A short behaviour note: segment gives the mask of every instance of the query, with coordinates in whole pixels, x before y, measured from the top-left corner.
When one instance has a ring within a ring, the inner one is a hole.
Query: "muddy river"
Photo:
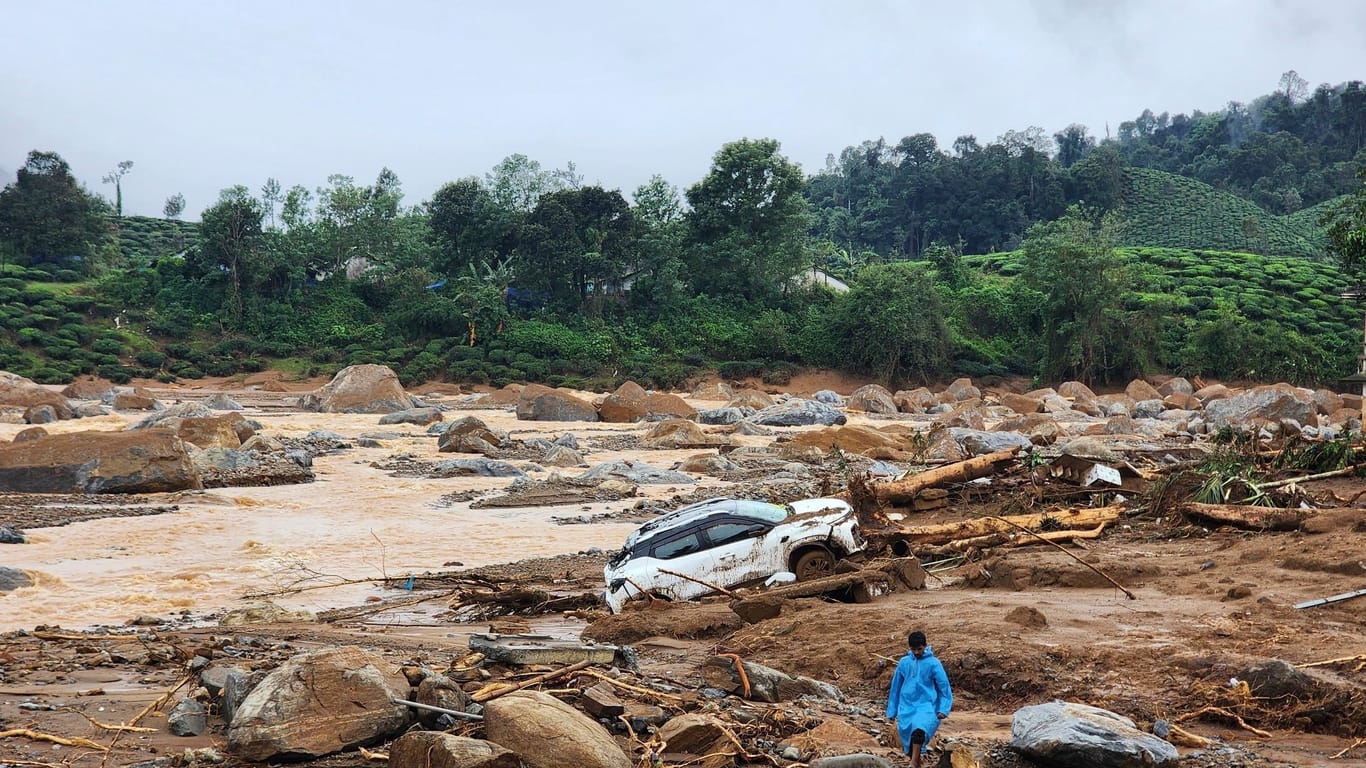
[[[635,524],[610,522],[559,526],[551,518],[615,511],[633,506],[636,500],[556,507],[471,509],[469,502],[443,503],[444,494],[506,487],[512,480],[470,477],[437,479],[397,477],[372,465],[398,453],[432,460],[453,457],[436,452],[436,440],[414,425],[377,426],[378,416],[321,414],[248,409],[246,415],[263,423],[263,434],[298,438],[312,430],[329,429],[351,438],[367,432],[401,433],[404,437],[382,440],[383,448],[360,448],[315,458],[316,482],[299,485],[227,488],[161,496],[153,503],[178,505],[177,512],[152,516],[104,518],[60,527],[25,529],[29,544],[0,547],[0,564],[32,572],[36,585],[0,595],[0,632],[51,623],[71,628],[124,623],[140,615],[166,616],[186,612],[196,618],[243,605],[248,595],[303,583],[322,583],[330,579],[376,579],[372,583],[313,590],[270,599],[284,608],[318,610],[359,604],[373,596],[393,596],[377,582],[419,572],[483,565],[618,545]],[[500,409],[447,413],[448,421],[470,413],[521,438],[572,431],[582,439],[611,432],[639,430],[632,425],[527,423]],[[587,456],[589,463],[635,457],[664,468],[694,451],[650,451],[646,454],[597,450]],[[122,414],[96,419],[81,419],[49,425],[50,432],[121,428],[143,414]],[[664,496],[692,489],[687,486],[644,486],[641,493]],[[11,439],[24,425],[0,424],[0,439]]]

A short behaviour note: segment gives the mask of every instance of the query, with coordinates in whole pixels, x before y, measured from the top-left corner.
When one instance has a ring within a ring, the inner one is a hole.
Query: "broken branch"
[[[1214,714],[1234,721],[1241,727],[1263,738],[1272,738],[1272,734],[1248,724],[1242,717],[1224,708],[1215,706],[1206,706],[1197,711],[1185,714],[1175,719],[1177,723],[1197,718],[1205,714]]]
[[[648,696],[656,697],[667,701],[682,702],[682,697],[628,684],[604,674],[591,670],[583,670],[579,674],[601,680],[621,689]]]
[[[592,665],[593,661],[583,660],[562,669],[542,674],[516,684],[504,684],[500,687],[493,686],[477,691],[470,697],[472,701],[482,703],[518,690],[556,679],[587,668]]]
[[[105,730],[127,732],[150,733],[157,732],[158,729],[146,727],[142,727],[130,725],[114,725],[101,722],[78,710],[69,708],[62,708],[67,711],[71,711],[76,713],[83,717],[96,727]]]
[[[874,497],[881,503],[912,501],[921,490],[950,483],[963,483],[994,474],[1002,469],[1004,465],[1014,460],[1019,448],[991,453],[922,472],[906,478],[878,484],[873,486]]]
[[[1044,539],[1041,535],[1013,523],[1003,518],[994,518],[1013,527],[1020,529],[1022,532],[1040,539],[1049,544],[1108,581],[1127,596],[1131,600],[1137,600],[1135,595],[1108,575],[1055,542]]]
[[[724,587],[690,576],[666,569],[660,568],[656,569],[661,573],[684,579],[701,585],[732,598],[737,598],[736,594],[732,591]]]
[[[1303,511],[1281,508],[1241,505],[1209,504],[1190,502],[1184,507],[1187,515],[1198,520],[1217,525],[1228,525],[1244,529],[1278,531],[1293,531],[1299,528],[1303,520]]]
[[[68,738],[53,735],[25,728],[0,731],[0,738],[5,738],[19,736],[34,740],[48,742],[66,746],[73,746],[93,749],[103,752],[107,752],[109,748],[90,740],[78,737]]]

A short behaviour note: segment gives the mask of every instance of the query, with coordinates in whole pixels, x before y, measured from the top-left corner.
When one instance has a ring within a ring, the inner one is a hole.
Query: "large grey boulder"
[[[159,428],[178,429],[183,420],[188,419],[214,418],[216,414],[202,403],[196,402],[187,402],[178,404],[152,414],[142,419],[129,427],[130,430],[137,430]]]
[[[408,680],[381,657],[351,645],[304,654],[290,659],[262,680],[237,707],[228,732],[228,750],[249,761],[264,761],[273,759],[318,757],[393,736],[410,724],[410,708],[393,701],[409,697]]]
[[[401,386],[397,374],[387,366],[366,364],[347,367],[338,372],[330,382],[314,392],[303,395],[299,401],[299,407],[305,410],[318,412],[387,414],[412,408],[417,405]]]
[[[779,670],[760,664],[746,661],[742,663],[750,691],[748,699],[772,703],[794,700],[802,696],[808,696],[839,701],[844,699],[843,694],[834,685],[806,677],[789,675]],[[743,692],[745,685],[736,672],[733,661],[725,657],[710,657],[702,666],[702,676],[707,685],[739,695]]]
[[[697,416],[697,422],[706,425],[724,425],[737,423],[748,418],[756,413],[754,409],[747,407],[725,407],[698,411]]]
[[[167,430],[144,430],[135,432],[90,431],[51,435],[23,443],[0,443],[0,488],[24,493],[150,493],[201,488],[201,481],[185,445],[175,434]]]
[[[869,384],[857,389],[852,393],[846,406],[847,410],[883,414],[894,414],[898,412],[897,406],[893,399],[892,393],[882,386],[875,384]],[[817,402],[825,402],[818,399]]]
[[[22,570],[10,567],[0,566],[0,592],[5,592],[24,587],[32,586],[32,581],[26,572]]]
[[[838,392],[826,389],[815,392],[811,398],[818,402],[831,405],[841,405],[843,401],[842,397]]]
[[[1132,720],[1109,711],[1080,704],[1057,701],[1050,703],[1025,707],[1015,713],[1012,722],[1012,735],[1009,746],[1031,758],[1058,768],[1157,768],[1176,765],[1179,758],[1177,751],[1171,744],[1155,736],[1139,731]]]
[[[46,388],[27,378],[5,371],[0,371],[0,406],[11,406],[21,411],[46,405],[51,407],[58,419],[69,419],[75,417],[70,403],[62,395]]]
[[[440,477],[459,476],[508,477],[524,477],[526,473],[507,462],[485,458],[464,458],[440,461],[432,469]]]
[[[609,480],[619,480],[639,484],[669,484],[676,483],[687,484],[696,483],[695,479],[684,473],[661,469],[639,462],[627,460],[600,463],[578,477],[579,479],[600,481]]]
[[[397,739],[389,749],[388,768],[521,768],[522,762],[516,754],[492,742],[433,731],[412,731]]]
[[[534,691],[517,691],[486,703],[484,711],[484,726],[488,740],[516,753],[529,768],[562,768],[569,765],[578,768],[631,768],[632,763],[605,728],[576,709],[546,693]]]
[[[379,419],[379,425],[412,424],[423,426],[442,421],[442,411],[436,407],[421,407],[413,408],[386,414]]]
[[[1312,391],[1296,388],[1282,384],[1261,386],[1223,398],[1207,402],[1205,408],[1207,421],[1216,429],[1226,426],[1238,427],[1249,426],[1255,421],[1279,422],[1288,418],[1300,423],[1306,423],[1317,414],[1317,407]]]
[[[501,430],[490,428],[479,417],[467,416],[449,424],[441,431],[438,441],[438,451],[444,453],[478,453],[486,456],[507,445],[509,441],[509,435]]]
[[[443,675],[432,674],[423,679],[419,685],[414,700],[419,703],[444,709],[463,712],[468,711],[472,704],[470,697],[461,687],[459,683]],[[419,721],[425,728],[440,729],[443,715],[434,711],[420,709],[415,712]]]
[[[974,456],[1006,450],[1031,448],[1033,444],[1029,436],[1012,431],[992,432],[967,428],[954,427],[950,429],[950,434],[969,454]]]
[[[205,401],[205,406],[213,410],[230,411],[244,411],[243,406],[227,395],[223,393],[216,393]]]
[[[819,424],[824,426],[841,425],[847,423],[847,417],[838,410],[824,403],[798,398],[794,398],[784,402],[767,407],[753,415],[749,420],[753,423],[768,426],[803,426]]]

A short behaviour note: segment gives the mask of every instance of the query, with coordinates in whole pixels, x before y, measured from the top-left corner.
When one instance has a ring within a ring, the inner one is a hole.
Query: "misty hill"
[[[1324,259],[1327,238],[1318,218],[1342,198],[1336,198],[1285,216],[1271,214],[1250,201],[1191,178],[1149,169],[1126,168],[1124,172],[1123,211],[1127,223],[1122,242],[1128,246],[1253,252],[1268,255],[1297,256],[1315,259]]]

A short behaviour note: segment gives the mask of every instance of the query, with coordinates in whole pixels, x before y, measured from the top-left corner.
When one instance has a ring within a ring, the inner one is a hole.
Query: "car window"
[[[707,530],[707,535],[713,547],[747,538],[751,538],[761,535],[772,527],[768,524],[760,522],[747,522],[731,521],[717,524]]]
[[[671,559],[696,552],[701,550],[701,542],[698,533],[689,533],[691,534],[653,545],[653,557],[661,559]]]
[[[786,519],[789,511],[784,507],[757,501],[743,500],[735,500],[735,512],[740,515],[773,523],[779,523]]]

